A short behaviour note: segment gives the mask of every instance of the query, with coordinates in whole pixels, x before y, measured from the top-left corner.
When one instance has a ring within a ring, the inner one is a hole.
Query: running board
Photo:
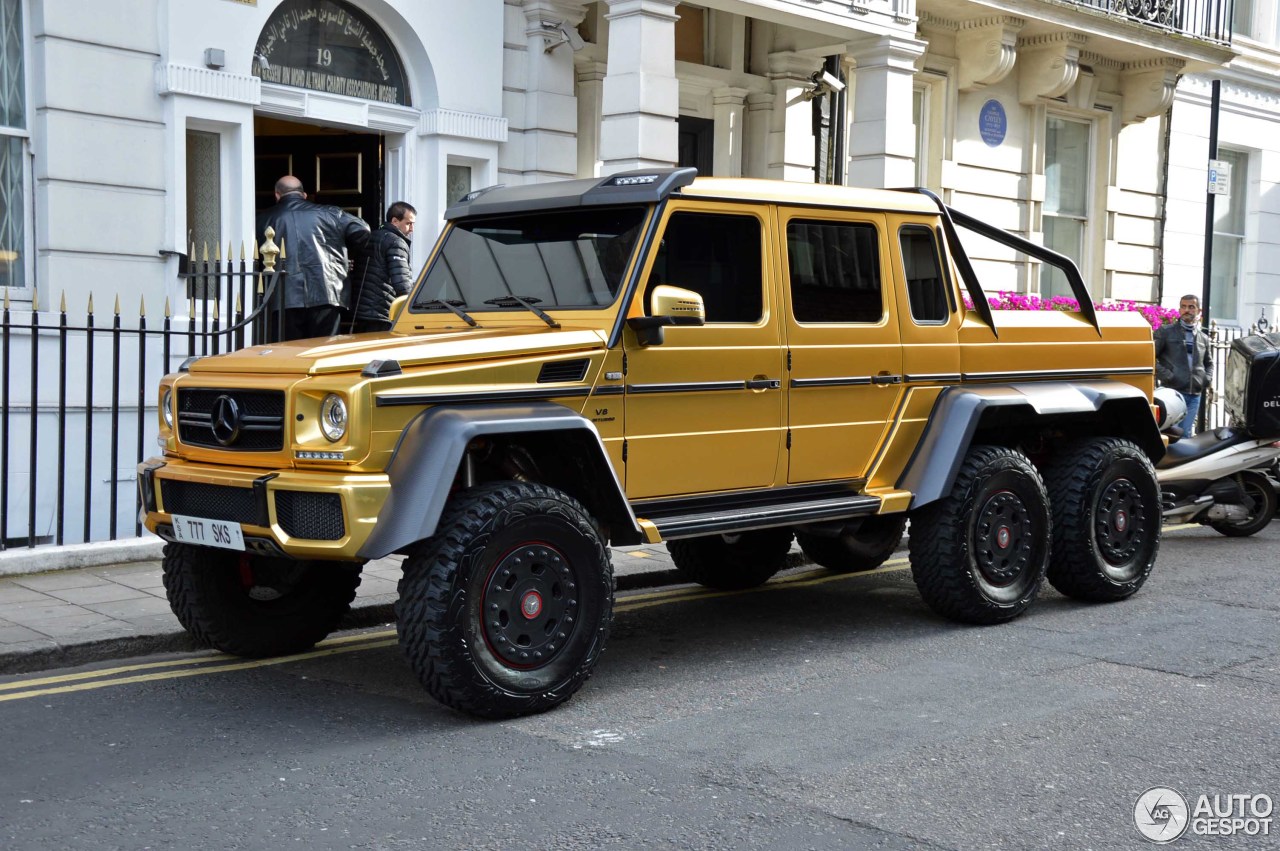
[[[645,518],[654,524],[664,540],[676,539],[798,525],[877,514],[882,502],[875,496],[853,495],[830,498],[739,506],[726,505],[720,508],[687,513],[663,515],[657,512],[648,513]],[[644,509],[637,506],[637,515]]]

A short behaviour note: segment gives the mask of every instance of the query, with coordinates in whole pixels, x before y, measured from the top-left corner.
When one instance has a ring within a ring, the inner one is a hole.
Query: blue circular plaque
[[[1006,137],[1008,126],[1006,113],[1001,103],[993,98],[984,103],[979,113],[979,129],[981,137],[986,144],[991,147],[998,147]]]

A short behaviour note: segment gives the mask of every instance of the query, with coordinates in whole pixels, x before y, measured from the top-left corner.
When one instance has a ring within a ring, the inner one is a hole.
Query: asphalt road
[[[614,634],[595,677],[568,705],[545,715],[501,723],[477,722],[443,709],[419,690],[386,628],[343,636],[311,658],[266,664],[189,653],[0,679],[0,847],[8,849],[402,849],[576,849],[1147,848],[1133,824],[1134,802],[1150,786],[1169,786],[1185,795],[1280,794],[1278,523],[1253,539],[1233,540],[1199,528],[1167,534],[1153,579],[1135,599],[1112,605],[1075,604],[1047,588],[1027,616],[1000,627],[961,627],[925,610],[901,562],[873,574],[841,578],[811,571],[745,594],[710,594],[686,587],[635,593],[620,599]],[[1186,836],[1176,847],[1277,848],[1277,838]]]

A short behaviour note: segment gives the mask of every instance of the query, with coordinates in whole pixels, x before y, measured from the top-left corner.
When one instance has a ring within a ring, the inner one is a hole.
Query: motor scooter
[[[1185,403],[1177,392],[1167,388],[1158,388],[1155,394],[1161,430],[1172,438],[1167,453],[1155,466],[1162,494],[1163,516],[1165,523],[1202,523],[1227,536],[1240,537],[1252,535],[1266,527],[1276,515],[1280,502],[1277,496],[1277,484],[1269,474],[1280,459],[1280,442],[1272,438],[1255,438],[1245,429],[1222,427],[1187,438],[1180,438],[1181,430],[1176,425],[1186,413]]]

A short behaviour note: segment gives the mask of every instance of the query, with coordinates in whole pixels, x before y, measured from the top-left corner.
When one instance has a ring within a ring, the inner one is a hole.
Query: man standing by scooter
[[[1187,412],[1180,424],[1185,437],[1194,435],[1197,416],[1203,395],[1208,389],[1212,374],[1212,358],[1209,340],[1198,325],[1201,308],[1198,296],[1189,293],[1180,299],[1179,310],[1180,320],[1157,330],[1154,335],[1156,376],[1159,384],[1179,391],[1186,404]]]

